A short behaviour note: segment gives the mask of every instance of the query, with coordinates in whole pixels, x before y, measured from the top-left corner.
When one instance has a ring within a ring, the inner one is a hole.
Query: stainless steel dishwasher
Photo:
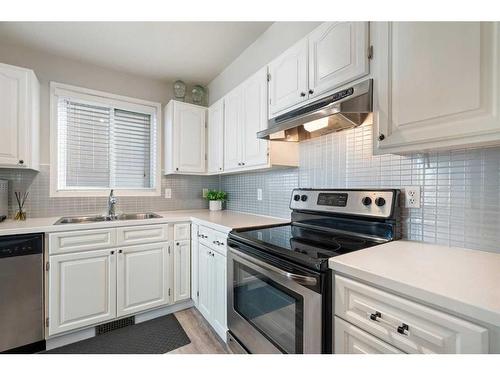
[[[22,352],[26,353],[39,351],[45,349],[43,317],[43,234],[27,234],[25,235],[0,236],[0,352]]]

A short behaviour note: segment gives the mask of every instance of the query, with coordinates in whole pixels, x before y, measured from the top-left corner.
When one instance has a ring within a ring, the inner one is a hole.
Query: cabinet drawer
[[[199,242],[211,248],[214,244],[214,242],[216,239],[216,231],[213,230],[207,227],[205,227],[200,225],[198,229],[198,236]]]
[[[223,234],[224,233],[215,232],[214,238],[215,236],[215,238],[212,244],[211,248],[216,251],[220,253],[221,255],[226,256],[227,254],[227,235]]]
[[[150,242],[155,242],[166,241],[168,238],[168,224],[160,224],[158,225],[149,225],[117,228],[117,246],[138,244],[142,244]]]
[[[190,224],[188,223],[183,223],[181,224],[174,224],[174,240],[176,241],[189,240],[191,236],[190,231]]]
[[[372,335],[337,317],[334,317],[334,354],[403,354],[403,352],[392,346],[378,339]]]
[[[451,315],[350,279],[335,275],[335,314],[340,317],[403,351],[410,353],[488,353],[488,333],[487,329]]]
[[[53,233],[49,233],[49,254],[55,254],[75,252],[89,250],[94,250],[113,247],[116,245],[116,233],[115,229],[99,229],[95,230],[89,230],[65,232]]]

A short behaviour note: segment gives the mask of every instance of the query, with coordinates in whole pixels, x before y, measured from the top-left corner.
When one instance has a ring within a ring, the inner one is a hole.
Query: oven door
[[[245,347],[251,353],[321,353],[322,343],[322,294],[314,290],[320,282],[320,275],[313,272],[309,273],[302,270],[298,272],[291,271],[289,267],[285,269],[270,264],[254,256],[242,251],[243,246],[231,244],[228,253],[228,327],[230,331]]]

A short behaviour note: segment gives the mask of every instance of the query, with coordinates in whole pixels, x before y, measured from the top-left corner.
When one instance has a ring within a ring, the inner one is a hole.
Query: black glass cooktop
[[[373,246],[382,243],[365,238],[341,234],[330,231],[324,231],[316,230],[292,224],[232,232],[230,238],[241,241],[256,247],[259,249],[301,264],[318,269],[326,269],[328,259],[332,257]]]

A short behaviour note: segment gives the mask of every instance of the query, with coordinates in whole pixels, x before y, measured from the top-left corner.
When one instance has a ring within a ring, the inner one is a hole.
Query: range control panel
[[[291,197],[290,208],[294,210],[301,210],[336,213],[354,215],[367,216],[381,218],[390,218],[393,213],[397,200],[398,190],[340,190],[318,189],[294,189]]]

